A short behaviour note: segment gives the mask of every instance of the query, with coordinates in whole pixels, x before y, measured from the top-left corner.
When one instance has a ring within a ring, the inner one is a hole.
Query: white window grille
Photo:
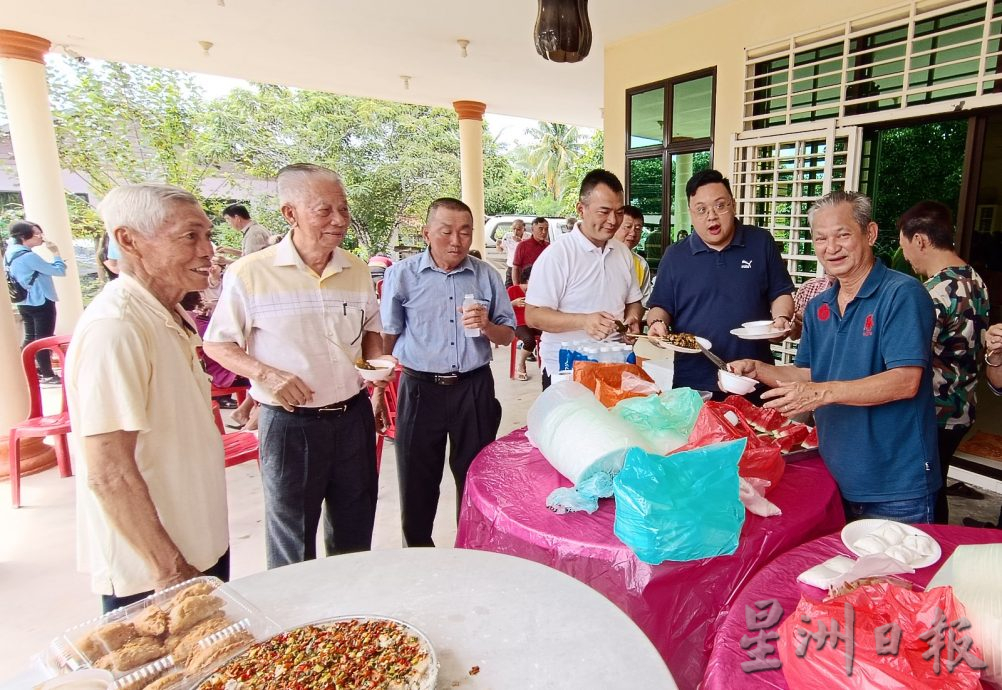
[[[924,0],[869,14],[767,45],[747,49],[743,129],[751,130],[820,120],[883,113],[886,120],[889,113],[915,106],[964,99],[967,107],[1002,103],[1002,0]]]
[[[781,245],[781,252],[796,286],[823,273],[814,253],[806,212],[814,200],[830,191],[840,189],[857,189],[862,129],[857,127],[836,128],[833,119],[826,128],[793,133],[785,133],[762,136],[755,132],[747,132],[734,138],[733,145],[731,185],[737,204],[738,215],[743,222],[768,229]],[[795,343],[787,341],[773,348],[781,362],[790,363],[796,351]]]

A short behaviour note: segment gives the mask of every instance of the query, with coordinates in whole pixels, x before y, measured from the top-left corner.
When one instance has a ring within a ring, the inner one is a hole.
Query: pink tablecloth
[[[703,674],[717,627],[736,592],[756,571],[778,555],[798,545],[839,528],[845,523],[836,485],[819,458],[789,464],[782,482],[768,495],[784,515],[765,519],[748,514],[736,554],[690,562],[666,562],[655,567],[642,562],[613,534],[614,500],[605,499],[596,513],[553,514],[545,507],[545,499],[554,488],[569,485],[528,441],[520,429],[486,447],[473,462],[467,480],[455,546],[515,555],[556,568],[595,588],[620,607],[646,632],[668,665],[680,689],[695,688]]]
[[[703,690],[731,690],[735,688],[784,689],[788,688],[781,669],[762,671],[746,674],[742,672],[740,664],[750,659],[740,645],[742,635],[753,635],[746,627],[745,606],[756,601],[776,599],[783,608],[785,618],[794,610],[802,595],[814,601],[820,601],[826,595],[823,591],[800,583],[795,579],[800,573],[838,554],[854,557],[841,541],[840,535],[836,532],[796,548],[781,556],[757,573],[746,585],[733,602],[729,612],[719,629],[702,685]],[[966,544],[1002,543],[1002,530],[935,525],[917,525],[940,543],[943,554],[936,564],[911,573],[897,576],[924,588],[958,545]]]

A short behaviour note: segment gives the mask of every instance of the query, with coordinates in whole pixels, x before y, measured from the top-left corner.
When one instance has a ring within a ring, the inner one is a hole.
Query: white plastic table
[[[672,689],[677,688],[664,662],[643,632],[613,604],[589,587],[554,569],[516,557],[463,549],[414,548],[357,553],[300,563],[232,581],[230,586],[285,628],[339,615],[375,614],[401,619],[414,625],[428,636],[441,662],[437,688],[524,690],[533,688],[618,689]],[[478,674],[470,675],[472,667],[479,667]]]

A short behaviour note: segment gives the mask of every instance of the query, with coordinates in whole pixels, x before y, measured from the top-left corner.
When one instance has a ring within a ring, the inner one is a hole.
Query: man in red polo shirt
[[[549,245],[548,238],[548,221],[542,217],[538,217],[533,220],[531,228],[531,237],[520,242],[517,248],[513,259],[512,278],[513,284],[519,285],[525,282],[522,277],[523,272],[527,271]]]

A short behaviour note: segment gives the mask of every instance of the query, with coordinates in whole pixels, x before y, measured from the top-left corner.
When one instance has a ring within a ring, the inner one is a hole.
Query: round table
[[[595,588],[623,610],[643,629],[662,655],[680,688],[694,688],[698,684],[711,651],[714,632],[735,593],[759,568],[788,549],[840,528],[845,522],[836,485],[818,457],[789,464],[782,481],[767,497],[783,510],[783,516],[763,518],[748,513],[735,554],[688,562],[666,562],[656,566],[643,563],[613,534],[614,500],[602,500],[598,512],[558,515],[546,509],[546,498],[555,487],[569,485],[528,441],[522,429],[493,442],[478,455],[468,473],[455,545],[520,556],[560,570]]]
[[[553,570],[522,559],[470,550],[413,548],[350,554],[300,563],[238,579],[229,585],[285,629],[338,615],[367,614],[391,616],[411,623],[429,637],[441,664],[437,688],[592,688],[596,690],[677,687],[661,658],[646,637],[621,611],[584,585]],[[476,675],[469,674],[474,666],[480,667]]]
[[[740,688],[784,689],[788,688],[781,668],[744,674],[739,664],[750,659],[740,645],[742,635],[751,635],[746,626],[745,606],[757,601],[776,599],[783,608],[784,618],[793,612],[802,596],[813,601],[821,601],[827,593],[795,580],[800,573],[836,555],[844,555],[856,558],[842,542],[839,532],[812,541],[782,555],[757,573],[745,586],[735,599],[725,620],[719,628],[702,686],[703,690],[729,690],[737,686],[734,678],[741,678]],[[940,543],[943,555],[936,564],[916,571],[895,576],[924,588],[958,546],[964,544],[1002,543],[1002,530],[985,529],[943,525],[916,525]]]

